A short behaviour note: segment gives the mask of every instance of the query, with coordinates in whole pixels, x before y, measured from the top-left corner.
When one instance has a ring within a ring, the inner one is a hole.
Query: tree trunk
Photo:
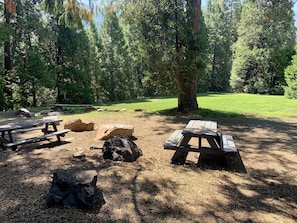
[[[198,110],[198,104],[196,96],[197,94],[197,74],[193,73],[189,74],[181,70],[179,64],[179,58],[177,58],[176,76],[177,84],[179,92],[178,99],[178,110],[184,112],[189,112]],[[192,29],[196,30],[196,31],[200,29],[201,9],[201,0],[189,0],[190,8],[189,21],[191,21]],[[196,63],[198,54],[198,52],[191,52],[193,58],[189,59],[195,63]],[[176,49],[177,55],[179,51],[178,32],[177,31],[176,44]]]
[[[37,107],[37,103],[36,92],[35,82],[33,79],[32,84],[32,92],[33,100],[32,105],[33,107]]]
[[[12,68],[11,61],[11,47],[10,36],[8,37],[6,37],[6,39],[4,42],[4,73],[3,77],[4,85],[4,93],[6,98],[6,102],[5,109],[13,109],[12,98],[13,93],[11,88],[10,87],[11,84],[9,80],[10,79],[9,75]],[[4,21],[7,26],[11,25],[10,24],[10,20],[11,12],[9,11],[10,5],[7,5],[7,1],[5,1],[4,12]]]
[[[186,88],[184,92],[180,92],[178,98],[178,110],[184,112],[189,112],[198,110],[198,105],[196,97],[197,91],[197,77],[195,78],[193,78],[193,80],[191,84],[188,88]]]

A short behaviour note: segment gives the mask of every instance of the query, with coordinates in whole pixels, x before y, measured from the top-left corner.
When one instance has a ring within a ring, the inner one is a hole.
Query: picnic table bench
[[[63,109],[63,107],[84,107],[91,108],[94,106],[91,104],[54,104],[53,108],[51,108],[55,110],[62,111]]]
[[[189,151],[190,152],[195,152],[211,154],[219,155],[223,155],[227,153],[237,153],[238,151],[234,143],[232,135],[217,132],[217,123],[212,121],[190,120],[186,127],[182,130],[175,130],[169,138],[165,141],[164,146],[163,144],[164,149],[174,150],[176,151],[171,159],[173,163],[184,164]],[[198,138],[198,146],[193,146],[188,143],[193,137]],[[202,139],[206,139],[208,143],[208,146],[202,146]]]
[[[38,142],[44,140],[48,139],[51,137],[56,136],[59,143],[62,137],[66,135],[70,130],[66,129],[59,131],[58,132],[57,125],[64,120],[57,117],[48,117],[50,118],[37,119],[25,120],[18,122],[10,122],[6,124],[0,125],[0,131],[1,135],[0,137],[1,147],[4,149],[11,147],[15,149],[20,145],[28,143]],[[22,139],[18,139],[17,137],[13,137],[14,134],[17,134],[36,131],[37,130],[41,130],[43,134],[42,135],[30,137]]]

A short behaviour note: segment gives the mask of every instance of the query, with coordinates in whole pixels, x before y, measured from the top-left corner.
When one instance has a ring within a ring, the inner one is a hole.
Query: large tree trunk
[[[191,85],[185,89],[185,91],[179,93],[178,98],[178,110],[184,112],[189,112],[198,110],[198,105],[196,97],[197,91],[197,78],[198,77],[194,78],[193,77]]]
[[[191,74],[184,72],[180,69],[179,62],[179,58],[177,58],[176,75],[177,84],[179,92],[178,99],[178,110],[184,112],[188,112],[198,110],[198,104],[196,96],[197,92],[197,73],[191,73]],[[188,3],[190,6],[189,21],[191,21],[192,28],[195,30],[200,30],[201,10],[201,0],[189,0]],[[191,54],[193,58],[188,58],[192,61],[196,62],[197,60],[198,52],[192,52]],[[176,51],[178,55],[179,49],[179,43],[178,32],[176,32]]]
[[[6,37],[6,39],[4,42],[4,72],[3,76],[4,86],[4,93],[6,98],[6,102],[5,109],[13,109],[12,97],[13,93],[11,87],[10,88],[11,83],[9,75],[10,75],[10,71],[12,70],[11,53],[11,42],[10,37]],[[4,21],[7,26],[11,25],[10,24],[10,18],[12,13],[15,13],[15,5],[13,1],[9,1],[5,0],[4,4]]]

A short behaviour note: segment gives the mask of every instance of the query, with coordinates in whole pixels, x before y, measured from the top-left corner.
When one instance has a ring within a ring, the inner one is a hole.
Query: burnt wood
[[[100,199],[100,205],[104,205],[105,201],[103,197],[102,191],[96,190],[97,176],[98,174],[96,170],[72,169],[67,170],[59,170],[53,173],[53,181],[49,192],[47,198],[47,207],[57,206],[55,205],[69,206],[82,209],[88,209],[92,207],[95,199],[95,192],[99,193],[100,191],[100,196],[96,196]]]

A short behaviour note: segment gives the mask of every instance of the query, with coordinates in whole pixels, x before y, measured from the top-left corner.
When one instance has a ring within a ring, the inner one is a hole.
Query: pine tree
[[[295,54],[292,58],[291,65],[288,66],[285,70],[285,78],[287,86],[284,87],[285,91],[285,96],[292,99],[297,99],[297,53],[296,55],[297,49],[297,44],[295,47]]]
[[[231,58],[232,30],[233,20],[232,16],[233,10],[229,5],[230,0],[208,0],[206,9],[204,13],[205,20],[208,32],[209,46],[209,60],[210,65],[207,71],[209,79],[209,86],[208,90],[213,91],[229,91],[229,82],[231,67]]]
[[[100,44],[100,40],[98,30],[94,22],[95,21],[92,21],[89,28],[88,29],[87,34],[89,39],[90,49],[89,59],[90,67],[91,86],[91,87],[93,91],[93,101],[98,102],[101,100],[102,94],[100,84],[100,72],[101,74],[100,68],[100,64],[99,51],[101,47]]]
[[[295,32],[292,7],[293,7],[293,2],[288,0],[284,1],[280,0],[274,1],[262,1],[249,1],[244,7],[242,12],[241,19],[238,29],[238,39],[234,46],[235,51],[230,82],[231,86],[235,91],[252,93],[273,94],[282,94],[283,90],[282,86],[284,83],[284,70],[287,66],[290,60],[295,42]]]
[[[183,1],[154,1],[132,1],[133,4],[126,6],[129,10],[125,11],[126,15],[128,21],[137,26],[137,36],[139,40],[141,51],[141,58],[144,64],[146,74],[145,78],[155,90],[156,93],[174,93],[178,94],[178,109],[184,112],[198,110],[198,105],[196,95],[198,87],[198,76],[204,76],[205,60],[206,37],[201,12],[201,0]]]
[[[63,5],[64,1],[56,0],[44,0],[42,5],[46,12],[51,15],[51,20],[50,22],[52,31],[56,37],[54,44],[55,49],[54,50],[55,54],[52,57],[52,70],[55,74],[56,81],[57,97],[57,102],[78,103],[89,103],[92,101],[91,78],[89,71],[89,52],[90,52],[88,39],[83,29],[83,20],[88,21],[92,20],[92,10],[87,10],[79,5],[78,0],[69,0]]]
[[[131,98],[135,95],[134,88],[134,78],[132,74],[131,69],[132,60],[129,53],[127,44],[125,39],[123,30],[118,17],[115,12],[106,10],[103,23],[100,32],[100,44],[101,48],[99,49],[100,65],[100,82],[101,90],[104,94],[105,100],[113,101],[117,101]]]

